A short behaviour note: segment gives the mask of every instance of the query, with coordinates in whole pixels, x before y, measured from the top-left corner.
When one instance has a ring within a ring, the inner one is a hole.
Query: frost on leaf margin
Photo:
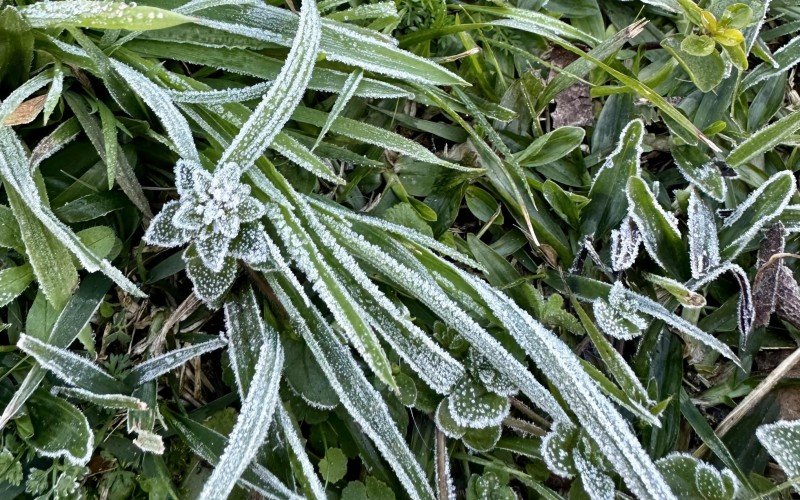
[[[756,435],[761,443],[774,458],[783,469],[789,478],[795,478],[800,475],[800,420],[792,421],[779,421],[775,423],[761,426],[756,431]],[[800,486],[795,486],[795,490],[800,494]]]

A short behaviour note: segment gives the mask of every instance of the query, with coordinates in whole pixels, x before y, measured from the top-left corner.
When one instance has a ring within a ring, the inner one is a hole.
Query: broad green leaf
[[[745,90],[755,85],[760,82],[779,74],[784,73],[800,62],[800,36],[796,36],[776,51],[773,55],[776,64],[772,65],[765,62],[761,64],[748,73],[742,81],[742,89]]]
[[[0,246],[4,248],[12,249],[21,254],[25,254],[25,248],[19,226],[12,209],[4,205],[0,205]]]
[[[579,209],[575,202],[570,198],[569,194],[565,191],[557,184],[548,179],[542,186],[542,194],[545,199],[550,205],[559,217],[572,227],[575,228],[579,227]]]
[[[497,394],[490,391],[476,380],[467,380],[460,381],[448,398],[448,406],[450,415],[459,426],[474,429],[482,429],[500,424],[509,413],[509,403],[508,398]]]
[[[40,339],[53,346],[64,348],[68,346],[88,324],[101,302],[111,283],[106,277],[96,274],[85,277],[81,285],[60,313],[45,339]],[[3,411],[0,421],[0,428],[4,427],[19,411],[44,378],[45,370],[38,365],[34,365],[21,384]]]
[[[318,465],[320,474],[326,483],[335,483],[341,480],[345,475],[347,471],[347,458],[340,448],[328,448],[325,453],[324,457],[319,461]]]
[[[741,203],[737,206],[735,211],[726,218],[719,232],[719,243],[722,258],[729,260],[735,258],[758,233],[760,229],[780,216],[796,191],[795,179],[791,171],[782,171],[775,174],[755,190]]]
[[[725,61],[715,47],[712,39],[709,52],[703,55],[687,52],[684,47],[691,44],[686,43],[688,38],[681,41],[676,37],[664,38],[661,44],[678,62],[698,88],[703,92],[709,92],[719,84],[725,76],[727,72]],[[699,46],[692,49],[699,51]]]
[[[639,175],[640,167],[641,145],[644,134],[644,123],[639,120],[635,120],[625,127],[620,135],[616,148],[605,161],[596,175],[588,195],[589,202],[582,211],[581,224],[581,233],[585,235],[592,234],[597,238],[601,238],[605,233],[617,225],[625,216],[628,210],[627,201],[624,190],[629,177]]]
[[[103,135],[103,139],[107,169],[108,189],[113,189],[116,176],[118,159],[117,150],[118,146],[117,142],[116,119],[111,111],[103,102],[98,100],[94,103],[98,107]]]
[[[503,218],[502,213],[498,213],[501,209],[500,205],[492,195],[483,189],[476,186],[468,186],[464,194],[464,200],[469,210],[476,218],[482,222],[488,222],[494,218],[494,223],[499,224],[503,224]]]
[[[31,264],[25,264],[20,266],[12,267],[0,270],[0,307],[4,307],[23,292],[28,287],[35,277]]]
[[[688,55],[696,57],[702,57],[710,55],[715,50],[715,43],[714,39],[707,35],[702,35],[690,34],[683,39],[680,43],[680,50]]]
[[[667,479],[674,493],[680,498],[701,498],[709,500],[725,500],[737,496],[739,484],[729,470],[720,472],[712,466],[700,461],[691,455],[676,452],[659,459],[657,466]]]
[[[20,234],[25,246],[25,251],[39,286],[42,291],[53,306],[60,309],[68,300],[78,282],[78,276],[69,251],[58,239],[48,232],[46,227],[40,222],[15,191],[8,190],[8,196],[10,205],[16,219]]]
[[[542,136],[537,138],[521,152],[515,154],[517,160],[522,166],[531,167],[539,166],[547,164],[562,158],[579,146],[582,143],[585,136],[585,130],[579,127],[565,126],[556,129]]]
[[[689,146],[676,146],[671,149],[673,158],[678,169],[685,179],[694,185],[701,191],[715,200],[720,202],[724,201],[727,190],[727,186],[717,164],[706,156],[698,148]]]
[[[27,409],[33,429],[33,435],[29,440],[38,453],[47,457],[62,458],[72,465],[81,466],[85,465],[90,459],[94,449],[94,435],[87,419],[77,408],[63,399],[52,395],[43,389],[35,392],[25,405]]]
[[[775,459],[789,478],[795,478],[800,475],[800,452],[800,421],[789,421],[783,420],[775,423],[761,426],[756,430],[756,434],[760,442]],[[800,486],[795,485],[795,490],[800,494]]]
[[[571,25],[542,13],[529,10],[511,7],[491,7],[472,5],[464,5],[463,8],[469,12],[478,12],[506,18],[506,19],[491,23],[496,26],[504,26],[522,30],[545,37],[550,40],[565,38],[583,42],[594,47],[599,41],[592,36]]]
[[[83,230],[76,233],[84,245],[94,254],[101,258],[113,258],[117,255],[111,255],[117,241],[117,239],[113,229],[107,226],[95,226]]]
[[[65,382],[78,388],[97,394],[117,394],[125,392],[125,388],[123,384],[114,378],[93,362],[66,349],[50,345],[35,338],[22,334],[17,343],[17,347],[35,359],[39,365],[52,373]]]
[[[627,191],[629,214],[636,223],[642,236],[642,240],[645,248],[654,261],[678,279],[688,279],[689,266],[687,256],[687,248],[682,240],[677,221],[674,216],[663,209],[647,185],[639,176],[629,177],[627,184]]]
[[[192,18],[175,12],[148,6],[138,6],[134,3],[90,0],[63,0],[56,2],[37,2],[22,8],[21,12],[24,17],[32,26],[40,28],[71,27],[81,27],[110,30],[114,29],[135,30],[156,30],[192,22]]]
[[[721,261],[716,218],[708,204],[702,198],[694,188],[690,193],[688,205],[688,236],[689,258],[692,277],[696,279],[701,278],[711,269],[719,265]]]
[[[761,129],[739,144],[730,152],[725,161],[732,167],[736,168],[780,144],[793,134],[800,129],[800,110],[796,110],[777,121]]]

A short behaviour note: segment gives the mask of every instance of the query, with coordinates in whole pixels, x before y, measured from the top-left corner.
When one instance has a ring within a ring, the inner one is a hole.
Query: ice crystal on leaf
[[[507,398],[494,393],[488,390],[481,384],[474,380],[467,379],[458,384],[448,399],[449,411],[454,421],[462,427],[480,429],[499,424],[509,412],[509,402]]]
[[[598,325],[609,336],[621,339],[630,339],[639,336],[648,323],[644,317],[637,313],[632,303],[626,297],[626,291],[621,282],[616,282],[612,287],[608,300],[598,298],[594,303],[594,310]]]
[[[612,230],[611,235],[612,247],[611,251],[612,269],[615,271],[622,271],[631,267],[636,259],[642,242],[642,237],[638,228],[632,218],[626,217],[621,224],[619,229]]]
[[[243,171],[238,165],[230,163],[224,164],[211,173],[207,171],[198,163],[186,160],[179,160],[175,168],[176,183],[180,199],[166,204],[163,209],[154,219],[145,236],[145,242],[168,248],[191,244],[184,254],[188,272],[197,289],[198,297],[210,302],[219,297],[227,288],[235,276],[235,260],[240,259],[257,267],[267,261],[267,237],[259,220],[266,212],[266,206],[251,195],[251,186],[239,182]]]
[[[775,423],[761,426],[756,430],[756,435],[762,444],[784,470],[787,476],[791,478],[800,475],[800,420],[793,421],[779,421]],[[800,486],[795,486],[795,490],[800,494]]]
[[[736,498],[740,483],[730,470],[726,469],[721,472],[710,465],[703,462],[688,454],[680,453],[673,453],[660,459],[656,463],[658,469],[664,476],[674,493],[680,498],[685,499],[702,498],[712,500],[719,500]]]

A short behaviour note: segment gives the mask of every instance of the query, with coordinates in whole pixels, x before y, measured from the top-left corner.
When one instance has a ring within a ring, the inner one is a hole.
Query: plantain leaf
[[[639,174],[640,169],[641,144],[644,133],[644,123],[639,120],[634,120],[623,129],[616,148],[605,161],[595,177],[588,195],[590,201],[582,211],[581,233],[585,235],[592,234],[599,238],[622,221],[628,211],[627,200],[624,191],[628,178]]]
[[[239,164],[245,171],[265,151],[288,120],[299,103],[309,82],[319,48],[321,33],[320,19],[315,2],[310,1],[307,8],[305,4],[302,8],[296,35],[283,67],[266,94],[228,147],[224,151],[219,161],[220,165],[229,162]]]
[[[735,258],[755,236],[762,227],[779,217],[796,191],[795,180],[791,172],[783,171],[775,174],[755,190],[741,203],[737,206],[735,211],[726,218],[719,232],[719,241],[721,257],[729,260]]]
[[[757,156],[771,149],[780,144],[800,128],[800,110],[796,110],[777,121],[759,130],[735,147],[726,158],[726,162],[732,167],[740,166],[751,160]]]
[[[193,21],[190,17],[175,12],[148,6],[139,6],[133,3],[87,0],[63,0],[56,2],[38,2],[24,7],[20,10],[24,17],[32,26],[42,28],[67,27],[81,27],[101,29],[150,30],[156,30],[170,27]]]
[[[627,184],[627,193],[630,218],[634,220],[642,236],[642,241],[645,248],[654,261],[678,279],[688,279],[689,266],[685,244],[682,240],[677,221],[673,215],[665,211],[657,201],[647,185],[640,177],[629,177]]]
[[[94,435],[85,416],[72,404],[43,390],[37,390],[26,404],[34,434],[30,439],[32,446],[43,456],[55,458],[62,458],[72,465],[82,466],[88,463],[94,449]]]

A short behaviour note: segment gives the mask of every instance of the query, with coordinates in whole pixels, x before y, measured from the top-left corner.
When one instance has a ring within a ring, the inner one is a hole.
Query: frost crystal
[[[607,301],[603,299],[597,299],[594,303],[594,310],[597,322],[601,329],[609,336],[621,339],[630,339],[639,336],[648,323],[646,319],[637,313],[633,304],[627,299],[625,287],[618,281],[613,285]]]
[[[180,159],[175,168],[176,183],[180,199],[166,204],[161,212],[155,217],[144,238],[147,243],[169,248],[191,243],[184,256],[190,277],[195,285],[199,297],[211,302],[223,293],[235,274],[235,259],[241,259],[254,266],[262,266],[267,260],[267,237],[259,220],[266,212],[265,205],[250,195],[251,188],[239,180],[243,172],[239,166],[231,163],[223,164],[213,174],[208,172],[198,163]]]
[[[693,278],[700,278],[711,268],[720,263],[719,244],[715,219],[712,211],[695,190],[692,190],[690,195],[688,209],[689,244],[691,273]]]
[[[628,217],[621,223],[619,230],[612,230],[611,236],[612,246],[611,251],[612,269],[615,271],[622,271],[627,269],[632,266],[638,254],[642,240],[641,233],[632,218]]]
[[[756,434],[759,440],[762,444],[784,470],[787,476],[791,478],[800,475],[800,420],[793,421],[779,421],[775,423],[761,426],[756,430]],[[795,486],[795,490],[800,494],[800,487]]]

